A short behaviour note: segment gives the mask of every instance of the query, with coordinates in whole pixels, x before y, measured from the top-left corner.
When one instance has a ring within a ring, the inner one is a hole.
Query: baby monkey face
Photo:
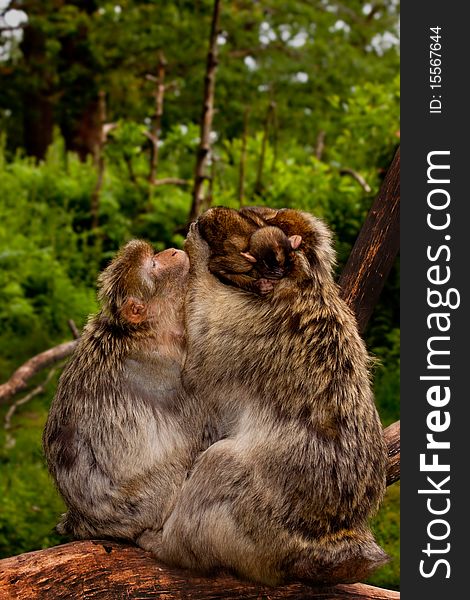
[[[255,265],[261,276],[270,279],[279,279],[285,276],[289,272],[292,262],[293,253],[301,244],[302,238],[298,235],[288,237],[280,228],[272,226],[260,227],[251,236],[248,252],[241,254]]]
[[[261,275],[269,279],[279,279],[285,276],[289,270],[291,265],[291,248],[287,245],[276,244],[276,245],[261,248],[259,252],[257,252],[257,268]]]

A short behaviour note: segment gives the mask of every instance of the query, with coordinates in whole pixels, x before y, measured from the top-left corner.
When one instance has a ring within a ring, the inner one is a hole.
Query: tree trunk
[[[341,275],[339,281],[342,297],[354,311],[358,322],[359,330],[363,332],[375,306],[399,249],[400,161],[400,150],[398,149],[390,166],[380,190],[370,210]]]
[[[221,0],[214,0],[214,8],[213,12],[208,53],[205,79],[203,108],[202,112],[200,130],[200,140],[197,155],[191,208],[188,220],[191,221],[195,220],[201,211],[203,203],[203,185],[206,178],[205,167],[211,147],[210,135],[212,127],[214,108],[214,103],[215,81],[217,65],[217,39],[219,24],[220,8]]]
[[[157,176],[159,149],[159,142],[161,131],[161,125],[163,113],[163,109],[165,89],[165,71],[167,63],[163,52],[160,52],[157,70],[157,76],[155,79],[155,112],[153,126],[150,132],[151,149],[149,177],[149,181],[152,185],[155,183]]]
[[[104,128],[106,121],[106,99],[104,90],[100,90],[99,95],[99,128],[100,134],[99,139],[95,147],[94,157],[97,173],[97,178],[91,199],[91,205],[90,209],[91,215],[91,231],[98,229],[99,221],[100,196],[104,178],[105,167],[104,152],[103,152],[106,139]]]
[[[43,31],[28,24],[24,29],[23,39],[21,43],[21,49],[26,67],[31,73],[31,85],[23,91],[23,126],[24,146],[27,154],[41,160],[45,158],[48,146],[52,143],[54,122],[54,105],[52,99],[54,90],[49,74],[43,65],[47,64],[46,55],[46,36]],[[33,79],[32,72],[34,68],[36,71]],[[40,73],[36,70],[40,68]]]
[[[239,176],[238,195],[239,205],[240,209],[243,206],[245,193],[245,175],[246,159],[246,155],[248,132],[248,125],[249,109],[250,108],[246,107],[244,114],[242,141],[239,169]]]
[[[272,101],[269,105],[266,115],[264,127],[263,134],[261,149],[258,166],[257,177],[254,190],[256,194],[262,194],[263,190],[263,177],[265,160],[266,148],[269,134],[269,130],[271,122],[275,113],[275,102]]]

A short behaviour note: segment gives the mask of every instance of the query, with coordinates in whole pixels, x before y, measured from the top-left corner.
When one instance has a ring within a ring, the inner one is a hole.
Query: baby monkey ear
[[[288,237],[291,248],[294,250],[298,249],[302,241],[302,237],[299,235],[293,235],[293,236]]]
[[[252,263],[256,263],[257,261],[257,260],[251,253],[247,252],[241,252],[240,254],[250,262]]]
[[[147,315],[147,305],[142,302],[142,301],[132,297],[127,298],[120,311],[122,318],[129,323],[134,324],[139,324],[146,319]]]

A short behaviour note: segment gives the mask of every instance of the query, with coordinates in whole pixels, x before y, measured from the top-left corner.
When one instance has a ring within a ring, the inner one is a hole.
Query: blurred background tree
[[[114,0],[0,0],[0,382],[30,356],[71,337],[69,319],[81,327],[95,307],[95,283],[97,274],[121,244],[133,237],[147,238],[159,249],[182,245],[189,212],[199,136],[213,0]],[[214,111],[204,185],[204,205],[260,204],[306,209],[325,219],[333,229],[341,270],[399,142],[399,3],[395,0],[378,0],[365,3],[354,0],[236,0],[222,3],[217,32],[217,66]],[[60,542],[53,528],[62,507],[43,466],[40,436],[59,370],[43,392],[18,409],[5,428],[3,422],[8,406],[0,409],[0,555],[6,556]],[[399,417],[399,285],[397,264],[390,276],[365,336],[370,350],[379,360],[374,374],[377,403],[385,425]],[[377,584],[398,588],[398,484],[393,485],[375,525],[379,540],[394,560],[372,579]],[[157,148],[156,182],[150,179],[152,153]]]

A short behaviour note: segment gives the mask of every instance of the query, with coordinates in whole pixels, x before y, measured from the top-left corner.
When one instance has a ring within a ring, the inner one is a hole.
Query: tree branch
[[[245,178],[246,156],[247,150],[248,128],[248,122],[250,109],[247,105],[244,112],[243,126],[242,141],[240,158],[239,169],[238,195],[239,207],[243,206],[245,191]]]
[[[400,421],[396,421],[396,422],[387,427],[384,431],[384,436],[388,450],[388,459],[386,479],[387,481],[387,485],[391,485],[400,479]]]
[[[271,101],[267,109],[264,125],[262,141],[258,165],[256,181],[254,187],[254,192],[260,195],[263,191],[263,175],[266,151],[267,143],[269,134],[270,126],[275,117],[276,107],[276,102]]]
[[[366,193],[370,193],[372,191],[371,188],[362,175],[359,173],[350,168],[345,167],[340,169],[340,175],[349,175],[359,183]]]
[[[68,321],[68,325],[71,331],[74,338],[74,339],[78,339],[80,336],[81,335],[74,321],[75,320],[69,319]]]
[[[49,597],[59,600],[71,598],[98,598],[102,600],[156,598],[164,598],[168,600],[214,600],[222,598],[226,600],[286,599],[323,600],[357,599],[370,600],[397,600],[400,596],[398,592],[360,584],[312,587],[299,584],[293,584],[277,588],[271,588],[238,580],[231,576],[208,577],[196,576],[185,571],[168,567],[155,561],[150,554],[139,548],[110,541],[80,541],[0,560],[0,587],[5,597],[17,600],[38,600]]]
[[[57,369],[56,368],[52,368],[44,381],[22,398],[13,403],[9,408],[4,419],[4,428],[6,432],[5,448],[12,448],[15,444],[15,438],[10,434],[11,424],[11,420],[17,409],[19,407],[24,405],[38,395],[44,392],[48,384],[53,377]]]
[[[77,343],[77,339],[62,344],[47,350],[33,357],[16,370],[8,381],[0,386],[0,404],[4,404],[11,397],[26,388],[30,379],[39,372],[45,368],[69,356],[73,351]]]
[[[91,228],[93,231],[98,228],[99,220],[100,196],[104,180],[105,167],[104,152],[103,152],[106,141],[106,98],[104,90],[100,90],[98,96],[99,131],[100,135],[94,150],[94,158],[97,171],[97,179],[91,197],[90,214],[91,212]]]
[[[173,185],[183,186],[187,186],[191,185],[191,181],[179,178],[173,177],[169,177],[167,178],[163,178],[155,180],[153,183],[154,186]]]
[[[315,157],[319,160],[322,160],[323,155],[325,146],[325,141],[326,133],[324,130],[320,130],[318,133],[316,140],[314,153]]]
[[[156,178],[157,174],[159,154],[159,139],[161,132],[161,126],[162,122],[165,87],[165,73],[167,62],[163,52],[160,52],[157,70],[157,77],[153,78],[156,84],[154,93],[155,103],[155,111],[153,121],[153,125],[150,132],[149,138],[152,143],[151,147],[150,166],[148,179],[151,185],[155,185]]]
[[[340,277],[339,282],[342,297],[354,311],[358,322],[359,330],[363,332],[377,301],[398,252],[399,244],[400,166],[400,153],[398,149],[386,175],[380,190],[371,208]]]

